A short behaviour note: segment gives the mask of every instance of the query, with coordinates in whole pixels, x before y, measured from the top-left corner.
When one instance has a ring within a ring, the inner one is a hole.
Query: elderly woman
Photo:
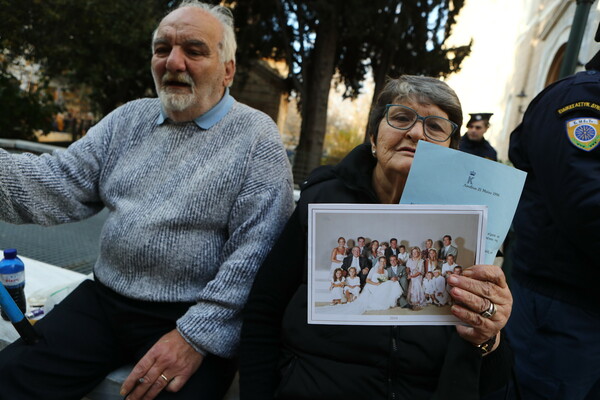
[[[370,145],[359,145],[335,167],[323,167],[315,170],[305,182],[298,205],[274,248],[263,264],[257,276],[247,304],[242,332],[240,383],[241,399],[349,399],[358,398],[381,399],[479,399],[506,389],[510,372],[510,351],[500,332],[507,322],[512,306],[512,298],[501,269],[495,266],[477,265],[464,270],[463,275],[452,275],[449,280],[454,301],[451,312],[466,324],[459,326],[352,326],[307,324],[307,204],[312,203],[372,203],[395,204],[399,202],[418,143],[422,140],[456,148],[460,137],[458,128],[462,123],[462,110],[456,94],[444,83],[434,78],[411,76],[404,76],[388,82],[375,104],[369,125]],[[339,352],[340,348],[354,348],[353,352]]]

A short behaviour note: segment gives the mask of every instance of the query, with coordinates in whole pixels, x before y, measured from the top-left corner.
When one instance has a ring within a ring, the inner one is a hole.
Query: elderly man
[[[355,267],[361,282],[361,289],[366,282],[366,279],[371,266],[370,262],[367,258],[360,255],[360,249],[357,245],[351,249],[351,255],[345,257],[342,263],[341,267],[346,275],[350,267]]]
[[[257,270],[290,214],[293,204],[290,169],[275,124],[264,114],[236,102],[227,92],[235,71],[235,41],[232,16],[228,9],[187,0],[162,20],[153,36],[152,73],[159,99],[142,99],[125,104],[100,121],[87,135],[64,152],[42,156],[0,154],[0,218],[13,223],[58,224],[86,218],[106,207],[110,212],[102,232],[99,258],[94,268],[95,281],[86,281],[35,326],[44,340],[30,347],[19,340],[0,353],[0,399],[79,399],[99,383],[108,372],[127,362],[137,363],[123,385],[121,394],[130,398],[221,399],[233,376],[241,322],[240,313]]]

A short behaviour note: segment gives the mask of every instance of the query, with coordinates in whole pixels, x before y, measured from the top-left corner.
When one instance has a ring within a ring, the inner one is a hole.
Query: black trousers
[[[193,303],[160,303],[134,300],[123,297],[96,281],[86,280],[33,327],[43,337],[36,345],[27,345],[20,339],[0,352],[0,400],[79,400],[100,383],[109,372],[128,363],[136,363],[153,345],[159,338],[176,327],[176,321]],[[198,370],[178,393],[162,392],[157,399],[221,399],[231,383],[237,368],[237,361],[208,354]]]

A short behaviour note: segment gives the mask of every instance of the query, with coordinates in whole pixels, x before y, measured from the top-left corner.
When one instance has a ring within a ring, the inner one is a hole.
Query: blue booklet
[[[424,141],[419,141],[409,175],[399,204],[473,205],[488,205],[487,230],[485,248],[485,264],[492,264],[499,249],[503,242],[510,227],[526,178],[526,173],[515,168],[496,162]]]

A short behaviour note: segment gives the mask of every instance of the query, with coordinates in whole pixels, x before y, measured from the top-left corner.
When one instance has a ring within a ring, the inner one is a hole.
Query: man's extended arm
[[[84,219],[100,211],[103,206],[98,195],[98,182],[108,142],[111,122],[107,117],[90,130],[88,134],[65,150],[39,156],[28,154],[12,154],[0,149],[0,219],[10,223],[33,223],[43,225],[51,225]]]

